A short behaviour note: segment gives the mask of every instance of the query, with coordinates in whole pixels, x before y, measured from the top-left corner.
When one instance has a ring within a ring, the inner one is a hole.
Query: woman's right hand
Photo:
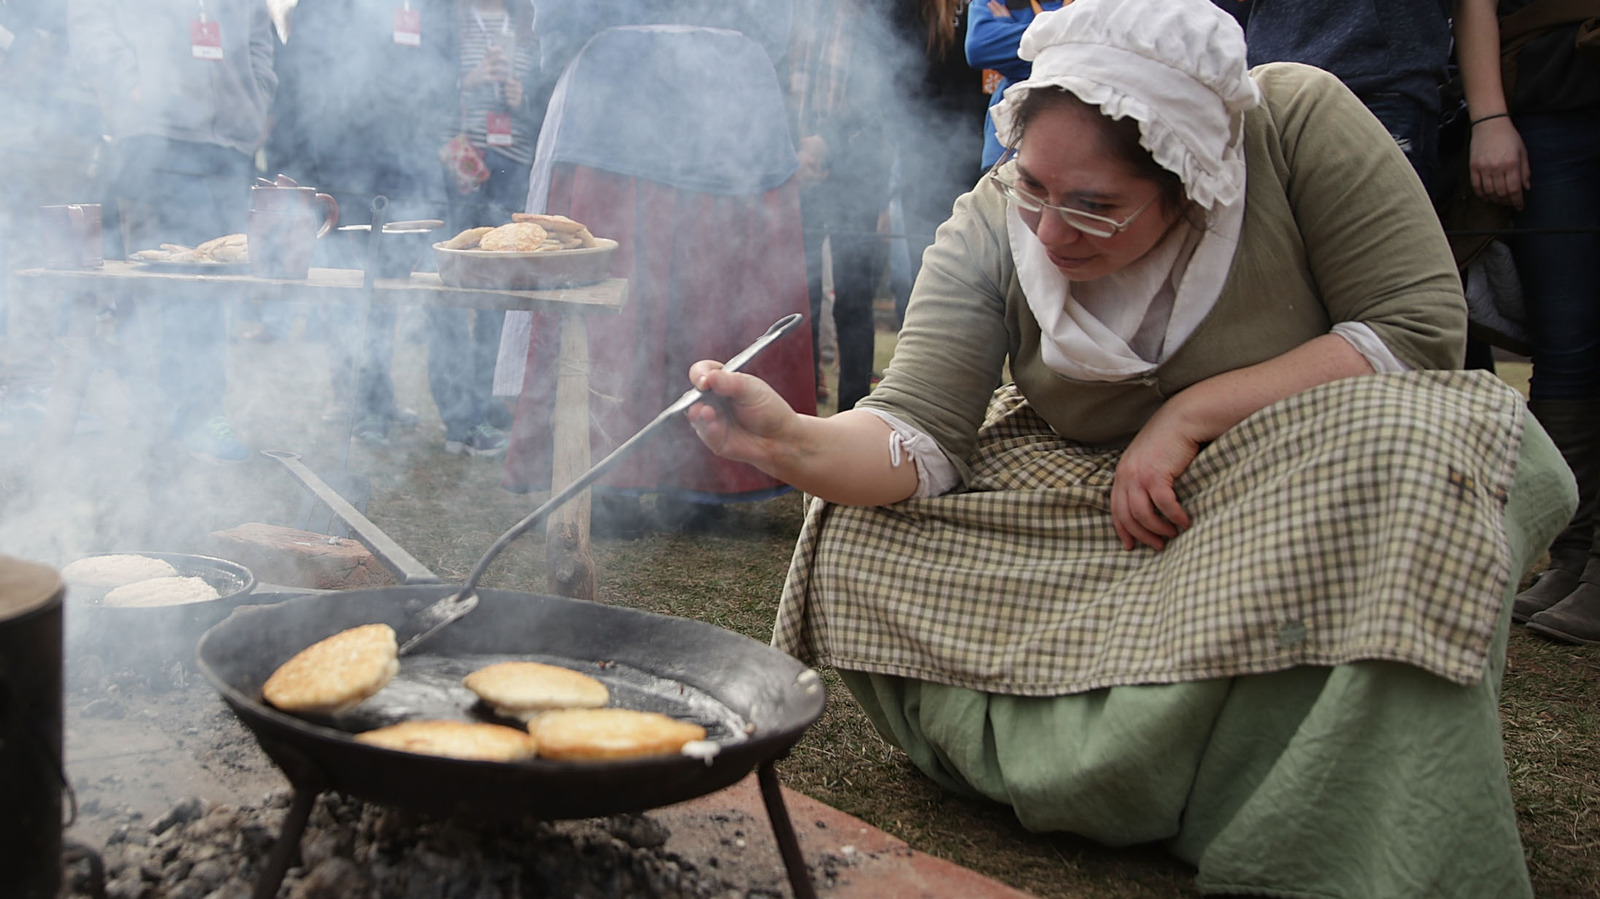
[[[470,88],[486,84],[501,83],[510,77],[510,68],[508,60],[498,47],[490,47],[483,58],[479,62],[463,79],[463,88]]]
[[[1482,121],[1472,127],[1470,154],[1471,183],[1478,196],[1487,201],[1512,206],[1520,211],[1523,206],[1523,193],[1530,185],[1531,173],[1524,144],[1510,117],[1501,117]]]
[[[773,388],[761,379],[745,373],[723,371],[721,361],[701,360],[691,367],[689,376],[691,384],[698,389],[710,391],[719,401],[695,403],[688,411],[688,419],[703,443],[717,456],[751,464],[770,473],[773,464],[789,445],[783,436],[799,416]]]

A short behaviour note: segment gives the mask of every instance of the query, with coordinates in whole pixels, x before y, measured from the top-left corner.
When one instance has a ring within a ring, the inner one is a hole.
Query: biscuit
[[[525,213],[513,213],[512,217],[514,223],[530,223],[538,225],[553,234],[574,234],[586,228],[583,224],[562,215],[535,214]]]
[[[442,247],[450,249],[469,249],[477,247],[482,237],[492,231],[493,227],[486,226],[464,230],[448,240],[441,243]]]
[[[215,250],[220,246],[241,246],[250,241],[250,237],[242,234],[225,234],[220,237],[214,237],[199,246],[195,246],[195,250]]]
[[[609,689],[595,678],[564,667],[532,662],[505,662],[490,665],[473,672],[463,679],[463,684],[503,717],[527,720],[549,710],[573,708],[596,708],[604,706],[609,700]]]
[[[381,690],[398,672],[398,646],[394,630],[388,624],[369,624],[345,630],[307,647],[279,667],[263,685],[263,697],[269,703],[285,712],[333,714],[349,710]]]
[[[176,569],[165,560],[134,554],[112,554],[79,559],[64,566],[60,573],[62,579],[71,584],[94,587],[115,587],[155,577],[171,577],[177,575]]]
[[[235,263],[248,261],[247,234],[236,233],[206,241],[195,248],[195,254],[219,263]]]
[[[211,252],[219,248],[227,246],[243,246],[247,244],[247,235],[243,233],[234,233],[206,241],[198,245],[195,249],[202,252]]]
[[[703,727],[658,713],[615,708],[598,709],[573,709],[547,712],[530,724],[529,729],[538,741],[540,756],[555,760],[593,760],[618,759],[679,754],[686,743],[704,739],[706,733]]]
[[[235,264],[248,262],[249,258],[247,246],[242,244],[236,245],[229,244],[221,246],[210,251],[207,255],[214,262],[224,264]]]
[[[526,252],[537,251],[548,235],[545,229],[536,224],[515,222],[494,229],[483,236],[479,243],[479,249],[490,251],[515,251]]]
[[[216,588],[201,577],[193,576],[169,576],[144,579],[119,586],[109,591],[102,600],[102,605],[117,607],[155,607],[180,605],[213,600],[221,596]]]
[[[354,739],[365,744],[408,752],[472,760],[511,762],[535,757],[537,744],[534,737],[517,729],[489,723],[472,723],[448,720],[413,720],[357,734]]]
[[[598,246],[598,242],[584,224],[561,215],[513,213],[513,222],[538,224],[547,231],[550,237],[559,241],[562,249],[569,249]]]

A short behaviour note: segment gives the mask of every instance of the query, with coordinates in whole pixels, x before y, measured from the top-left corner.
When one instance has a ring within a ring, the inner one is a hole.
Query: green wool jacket
[[[859,405],[889,412],[933,436],[964,477],[990,395],[1007,370],[1035,410],[1064,438],[1094,446],[1125,446],[1166,399],[1200,380],[1276,357],[1346,321],[1363,321],[1410,369],[1456,369],[1464,351],[1467,311],[1449,246],[1420,181],[1391,137],[1353,94],[1327,72],[1300,64],[1274,63],[1251,70],[1264,101],[1245,115],[1246,212],[1229,275],[1216,306],[1178,350],[1145,376],[1113,383],[1067,378],[1048,369],[1040,356],[1041,331],[1024,298],[1009,247],[1005,198],[988,177],[961,198],[924,257],[892,362],[879,386]]]

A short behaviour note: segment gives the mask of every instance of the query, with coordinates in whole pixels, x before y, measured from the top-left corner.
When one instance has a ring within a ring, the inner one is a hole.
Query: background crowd
[[[597,534],[705,527],[727,506],[796,486],[813,496],[779,612],[776,644],[838,671],[875,726],[939,784],[1012,804],[1028,828],[1069,830],[1114,845],[1165,840],[1212,885],[1297,895],[1324,879],[1326,895],[1528,895],[1496,704],[1510,616],[1567,641],[1600,642],[1597,293],[1600,117],[1593,6],[1581,0],[1342,3],[1148,0],[952,3],[869,0],[618,2],[362,0],[73,0],[65,6],[9,4],[7,77],[34,77],[5,101],[32,114],[69,109],[45,135],[85,148],[63,180],[12,179],[13,230],[32,204],[94,196],[117,214],[108,255],[237,229],[249,178],[281,172],[336,195],[355,224],[385,195],[398,218],[439,218],[447,229],[504,223],[517,210],[565,214],[622,243],[612,271],[631,285],[625,309],[590,323],[592,447],[598,459],[676,396],[694,359],[723,359],[782,314],[808,311],[814,327],[762,359],[754,377],[696,369],[745,429],[732,432],[709,403],[682,424],[594,488]],[[539,315],[430,310],[428,378],[449,451],[505,459],[502,486],[521,492],[549,487],[556,322]],[[162,303],[154,311],[162,354],[158,411],[178,446],[213,460],[247,458],[221,403],[227,323],[220,309]],[[414,420],[392,390],[394,319],[372,310],[319,322],[353,435],[375,443]],[[1523,428],[1522,398],[1484,369],[1497,331],[1465,341],[1460,288],[1498,235],[1520,291],[1534,425]],[[1366,624],[1412,648],[1417,610],[1436,614],[1441,638],[1417,655],[1324,642]],[[875,303],[886,281],[903,322],[894,365],[874,388]],[[830,263],[839,414],[818,418],[826,278]],[[1549,544],[1550,570],[1512,603],[1518,575]],[[1449,470],[1452,487],[1411,505],[1394,497]],[[361,265],[360,244],[322,244],[324,264]],[[63,154],[17,143],[6,151],[44,171]],[[267,305],[238,312],[271,336],[283,322]],[[831,435],[783,453],[777,431]],[[1487,206],[1503,221],[1486,232],[1461,226]],[[1108,677],[1095,649],[1130,649]],[[1195,668],[1190,642],[1222,650]],[[55,59],[73,59],[73,78],[51,79]],[[1391,445],[1400,468],[1367,466]],[[1381,590],[1354,575],[1392,570]],[[902,290],[927,265],[908,310]],[[1087,41],[1063,22],[1098,26]]]
[[[446,231],[507,222],[515,210],[566,212],[625,242],[613,274],[632,279],[633,307],[614,328],[591,335],[598,370],[634,386],[616,417],[596,424],[596,457],[653,415],[687,361],[735,349],[782,311],[808,311],[813,333],[805,374],[785,382],[786,397],[799,404],[829,398],[821,320],[830,306],[838,372],[834,407],[848,410],[874,385],[875,299],[889,285],[898,322],[924,249],[953,204],[1003,152],[985,109],[1029,71],[1015,51],[1025,26],[1060,0],[890,0],[572,5],[525,0],[8,0],[0,6],[0,114],[34,127],[7,129],[0,263],[33,264],[32,210],[45,203],[102,201],[107,259],[164,242],[188,244],[243,229],[250,178],[283,173],[337,197],[346,225],[366,222],[374,195],[389,198],[388,219],[442,219]],[[1532,354],[1531,404],[1578,474],[1583,500],[1538,602],[1598,589],[1593,520],[1600,479],[1600,300],[1600,236],[1600,77],[1596,77],[1592,5],[1576,0],[1417,0],[1380,4],[1214,0],[1245,27],[1251,64],[1292,60],[1328,69],[1352,89],[1396,141],[1452,226],[1472,201],[1498,209],[1511,237],[1456,240],[1462,273],[1492,257],[1516,263],[1520,341],[1477,327],[1462,365],[1492,369],[1491,341]],[[209,460],[247,458],[222,406],[227,335],[284,339],[293,313],[327,344],[336,401],[323,415],[352,422],[356,437],[377,444],[417,414],[396,404],[389,368],[396,328],[393,309],[257,307],[231,310],[170,300],[149,313],[145,331],[185,352],[162,352],[151,404],[180,447]],[[496,457],[510,448],[506,487],[538,490],[547,480],[550,322],[465,310],[428,310],[429,382],[449,451]],[[780,485],[728,471],[690,482],[673,480],[694,444],[684,433],[679,446],[610,479],[598,494],[621,535],[645,525],[637,500],[656,493],[680,524],[714,517],[721,503],[767,496]],[[24,347],[6,358],[8,405],[23,403],[49,359]],[[362,266],[365,245],[339,232],[319,244],[318,265]],[[706,270],[753,269],[718,294],[714,278],[687,265],[704,245],[722,246]],[[677,78],[642,124],[635,87]],[[661,228],[699,233],[701,243],[648,241]],[[831,295],[824,295],[824,246],[831,266]]]

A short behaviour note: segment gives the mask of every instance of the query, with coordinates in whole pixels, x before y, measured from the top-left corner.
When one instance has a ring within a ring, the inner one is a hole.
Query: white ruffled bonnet
[[[1037,16],[1022,37],[1018,56],[1033,63],[1031,77],[1010,87],[991,113],[1002,143],[1014,146],[1015,108],[1029,89],[1046,86],[1063,88],[1113,119],[1132,118],[1139,123],[1141,140],[1158,164],[1180,176],[1189,198],[1210,213],[1241,199],[1246,182],[1241,142],[1243,113],[1260,103],[1259,89],[1249,76],[1244,35],[1237,21],[1207,0],[1075,0],[1060,9]]]

